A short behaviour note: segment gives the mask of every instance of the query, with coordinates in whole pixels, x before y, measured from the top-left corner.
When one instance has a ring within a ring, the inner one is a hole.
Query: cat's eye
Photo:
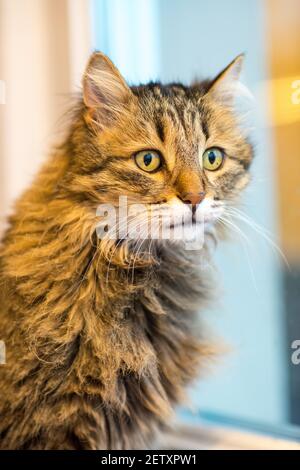
[[[161,155],[157,151],[151,150],[145,150],[139,152],[135,154],[134,158],[136,163],[138,167],[144,171],[149,172],[153,172],[157,170],[161,167],[162,161]]]
[[[202,160],[204,169],[211,171],[215,171],[219,169],[221,166],[224,160],[224,153],[220,148],[216,147],[212,147],[208,149],[203,153],[203,155]]]

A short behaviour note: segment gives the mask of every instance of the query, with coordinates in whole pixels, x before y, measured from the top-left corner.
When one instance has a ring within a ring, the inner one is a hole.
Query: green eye
[[[224,160],[224,154],[223,152],[220,148],[214,147],[207,149],[204,153],[202,158],[203,162],[203,166],[206,170],[213,171],[218,170],[221,166]]]
[[[158,152],[151,150],[144,150],[146,151],[141,151],[136,154],[134,158],[136,163],[138,167],[144,171],[149,172],[149,173],[158,170],[161,165],[162,161],[160,154]]]

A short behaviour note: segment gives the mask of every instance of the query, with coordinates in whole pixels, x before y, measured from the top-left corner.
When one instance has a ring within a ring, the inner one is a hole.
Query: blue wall
[[[159,62],[160,58],[158,52],[160,47],[158,33],[158,25],[157,20],[159,16],[158,1],[146,0],[92,0],[92,9],[94,32],[94,41],[95,49],[100,50],[107,54],[122,71],[122,73],[129,83],[135,84],[144,82],[158,77],[160,72]]]

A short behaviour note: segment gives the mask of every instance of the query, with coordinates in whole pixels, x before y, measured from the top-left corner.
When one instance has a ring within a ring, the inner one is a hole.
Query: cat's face
[[[88,65],[84,80],[84,117],[86,124],[85,144],[79,153],[72,185],[75,190],[81,192],[94,203],[108,203],[117,207],[121,196],[126,196],[129,204],[143,204],[146,212],[139,215],[139,220],[145,221],[151,209],[151,217],[158,213],[172,216],[162,217],[161,223],[171,225],[171,230],[183,220],[186,226],[194,224],[196,220],[209,226],[218,220],[228,202],[235,199],[248,182],[248,168],[252,158],[252,149],[240,130],[231,106],[242,61],[240,56],[219,75],[215,81],[196,84],[190,87],[174,84],[167,85],[153,84],[129,88],[113,64],[103,54],[95,54]]]

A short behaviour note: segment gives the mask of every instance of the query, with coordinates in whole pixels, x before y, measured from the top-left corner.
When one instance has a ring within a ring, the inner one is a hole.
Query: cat
[[[253,154],[251,142],[241,129],[233,104],[244,56],[239,56],[214,79],[196,82],[191,85],[152,83],[129,87],[114,64],[103,53],[97,52],[91,56],[83,77],[82,97],[77,102],[65,142],[56,148],[29,188],[17,202],[1,245],[0,262],[1,295],[0,302],[0,339],[6,343],[6,364],[0,365],[0,449],[132,449],[150,446],[158,430],[164,429],[175,405],[183,400],[185,387],[197,378],[215,352],[202,328],[199,314],[214,291],[214,284],[201,267],[201,250],[188,249],[183,234],[181,240],[150,240],[145,236],[132,239],[97,236],[97,207],[104,203],[117,208],[120,196],[126,196],[129,204],[142,203],[147,208],[176,212],[176,216],[199,213],[203,218],[201,223],[188,222],[197,229],[204,228],[204,235],[221,233],[223,211],[236,201],[249,180],[249,169]]]

